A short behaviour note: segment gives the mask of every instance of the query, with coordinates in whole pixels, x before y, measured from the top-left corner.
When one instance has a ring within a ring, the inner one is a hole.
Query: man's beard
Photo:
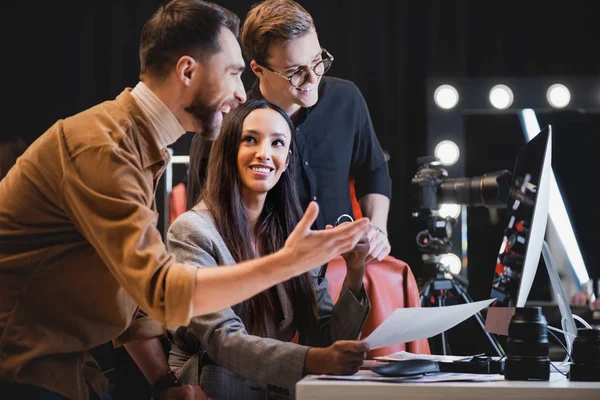
[[[185,111],[193,115],[203,127],[202,135],[207,138],[212,139],[217,136],[220,129],[220,124],[217,120],[217,116],[220,111],[220,104],[209,105],[205,99],[206,95],[198,94],[190,105],[185,108]]]

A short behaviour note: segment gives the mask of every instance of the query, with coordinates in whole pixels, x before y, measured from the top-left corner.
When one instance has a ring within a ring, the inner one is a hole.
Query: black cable
[[[547,330],[547,332],[551,334],[554,339],[562,346],[570,360],[572,360],[572,358],[568,350],[564,344],[551,330]],[[566,377],[568,376],[568,373],[563,373],[563,372],[559,370],[560,369],[553,364],[555,363],[550,362],[550,364],[557,372]]]
[[[568,351],[568,350],[561,340],[550,330],[547,330],[547,332],[553,336],[558,343],[562,346],[570,360],[572,360],[571,354]]]
[[[550,362],[550,365],[555,369],[556,369],[557,372],[566,377],[567,376],[569,375],[567,373],[563,373],[563,372],[559,370],[560,369],[553,364],[555,363]]]

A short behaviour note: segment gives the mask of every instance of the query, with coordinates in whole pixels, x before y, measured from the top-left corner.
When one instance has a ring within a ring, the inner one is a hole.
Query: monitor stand
[[[565,338],[566,346],[569,354],[571,354],[573,342],[577,335],[577,329],[573,315],[570,308],[568,300],[565,294],[563,286],[559,276],[558,271],[548,245],[545,239],[542,246],[542,253],[546,266],[550,280],[553,292],[557,301],[561,316],[561,325]]]
[[[553,293],[558,305],[561,316],[561,329],[549,327],[549,329],[563,333],[565,340],[565,346],[568,352],[566,360],[570,357],[572,350],[573,343],[577,335],[577,327],[574,319],[576,319],[589,328],[589,324],[578,316],[572,314],[556,265],[550,251],[550,248],[545,239],[542,243],[542,254],[550,280]],[[486,331],[492,333],[503,335],[508,335],[508,330],[509,322],[514,312],[514,307],[491,307],[488,311],[486,322]],[[492,317],[492,311],[502,309],[509,311],[495,313]]]

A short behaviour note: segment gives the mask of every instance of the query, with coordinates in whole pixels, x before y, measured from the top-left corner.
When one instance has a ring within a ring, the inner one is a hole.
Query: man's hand
[[[158,400],[207,400],[208,398],[204,393],[199,386],[185,385],[186,386],[168,388],[152,396]]]
[[[366,217],[350,223],[341,225],[335,229],[328,229],[317,231],[310,230],[318,214],[318,206],[316,202],[311,202],[308,207],[303,217],[286,241],[283,251],[288,253],[295,267],[299,269],[298,274],[308,271],[331,260],[333,258],[354,249],[362,237],[370,230],[371,226],[370,222]]]
[[[369,348],[366,342],[358,341],[340,340],[325,348],[319,348],[313,347],[308,350],[305,361],[305,372],[312,374],[347,375],[352,375],[358,372],[363,363]]]
[[[387,236],[383,233],[376,229],[371,229],[367,235],[369,242],[369,252],[365,260],[365,264],[375,261],[380,261],[384,259],[391,251],[391,247]]]

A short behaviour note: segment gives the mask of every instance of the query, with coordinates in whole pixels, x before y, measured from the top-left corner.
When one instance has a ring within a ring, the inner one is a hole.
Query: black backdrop
[[[419,253],[415,250],[409,193],[409,183],[416,167],[416,156],[424,155],[426,130],[425,89],[427,76],[481,77],[485,76],[598,75],[600,70],[599,25],[592,1],[494,1],[420,0],[406,1],[384,0],[300,0],[313,15],[321,42],[336,58],[330,74],[354,81],[362,91],[370,110],[374,125],[382,146],[391,156],[389,163],[393,184],[393,195],[389,223],[392,254],[414,266],[419,263]],[[161,2],[156,0],[104,1],[58,1],[35,4],[30,2],[6,3],[2,11],[2,52],[4,99],[2,136],[20,136],[31,142],[56,120],[80,111],[101,101],[115,97],[125,86],[133,86],[137,83],[139,33],[143,23]],[[243,17],[254,1],[223,0],[218,2]],[[243,78],[248,86],[253,79],[246,72]]]
[[[355,81],[365,97],[381,144],[391,156],[389,163],[393,184],[393,195],[389,223],[392,254],[416,266],[419,262],[419,255],[415,248],[410,214],[409,183],[416,167],[416,157],[425,153],[425,83],[428,76],[476,77],[481,76],[598,75],[600,70],[600,52],[596,51],[600,32],[591,1],[507,1],[497,2],[434,0],[395,1],[375,0],[300,0],[301,4],[314,16],[321,43],[337,58],[329,74]],[[31,142],[57,119],[80,111],[98,102],[114,97],[126,86],[133,86],[137,83],[139,33],[143,23],[161,2],[156,0],[86,2],[64,1],[47,2],[40,5],[24,2],[4,6],[3,65],[9,69],[3,80],[9,87],[4,117],[9,126],[0,135],[19,135]],[[222,0],[219,3],[243,17],[254,1]],[[253,79],[247,71],[243,77],[248,86]]]
[[[600,68],[600,52],[596,51],[600,30],[590,1],[505,1],[499,2],[423,0],[416,1],[300,0],[314,18],[322,45],[336,56],[330,74],[354,81],[362,91],[370,110],[375,128],[383,148],[392,155],[389,164],[393,185],[393,195],[389,223],[392,254],[416,266],[419,262],[419,255],[415,248],[410,214],[409,183],[416,167],[416,157],[425,153],[425,83],[428,76],[449,76],[468,77],[487,76],[598,75]],[[87,2],[57,1],[34,6],[26,2],[4,6],[3,65],[9,69],[3,80],[9,87],[4,117],[5,128],[0,135],[19,135],[31,142],[57,119],[80,111],[98,102],[114,97],[126,86],[133,86],[137,83],[139,33],[143,23],[161,2],[156,0]],[[223,0],[218,2],[243,17],[254,1]],[[248,86],[253,80],[247,71],[243,78]]]

